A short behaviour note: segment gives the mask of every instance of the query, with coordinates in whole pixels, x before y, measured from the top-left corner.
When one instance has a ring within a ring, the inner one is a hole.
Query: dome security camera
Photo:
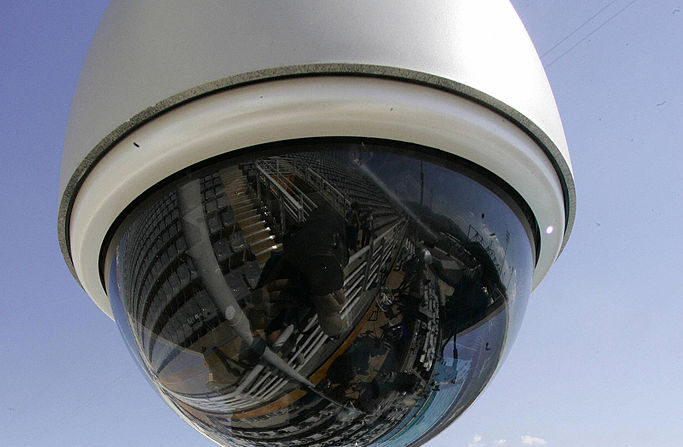
[[[66,264],[95,303],[116,322],[134,358],[164,400],[190,425],[218,444],[242,446],[305,445],[421,445],[440,432],[473,402],[494,374],[516,336],[530,292],[546,274],[568,239],[575,213],[575,195],[569,155],[557,109],[541,63],[519,19],[508,2],[426,1],[418,5],[389,1],[205,2],[200,6],[179,0],[120,0],[109,5],[89,51],[74,98],[64,150],[60,188],[59,237]]]

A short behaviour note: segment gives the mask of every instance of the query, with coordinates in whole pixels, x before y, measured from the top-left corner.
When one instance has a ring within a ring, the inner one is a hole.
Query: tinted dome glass
[[[165,400],[199,431],[221,444],[243,446],[331,446],[354,445],[403,446],[421,444],[444,428],[471,404],[493,375],[520,322],[531,287],[535,249],[534,238],[522,207],[490,177],[425,148],[384,141],[317,139],[250,149],[188,170],[151,193],[126,216],[113,238],[107,259],[108,290],[117,323],[136,361]]]

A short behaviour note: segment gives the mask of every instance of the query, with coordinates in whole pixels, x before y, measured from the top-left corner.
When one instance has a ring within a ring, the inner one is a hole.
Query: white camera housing
[[[542,280],[566,243],[575,215],[575,192],[568,149],[555,102],[538,55],[515,11],[506,0],[483,2],[456,0],[413,3],[389,1],[207,1],[200,4],[178,0],[113,1],[104,15],[87,56],[74,97],[65,144],[60,183],[59,234],[62,253],[72,273],[99,308],[112,318],[112,310],[101,270],[102,259],[107,256],[107,238],[124,211],[149,189],[188,167],[223,154],[273,142],[328,137],[366,138],[418,145],[436,149],[484,168],[516,191],[532,212],[539,235],[533,278],[534,287]]]

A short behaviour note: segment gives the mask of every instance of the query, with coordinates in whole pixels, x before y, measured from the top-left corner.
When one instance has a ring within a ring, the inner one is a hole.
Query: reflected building
[[[508,288],[500,274],[504,269],[533,269],[533,242],[511,203],[485,189],[479,182],[427,156],[419,160],[385,148],[339,142],[327,143],[322,151],[315,140],[289,150],[212,163],[196,169],[150,195],[120,227],[112,242],[115,252],[109,268],[109,288],[116,319],[137,360],[166,401],[200,431],[219,443],[248,446],[404,445],[428,439],[464,411],[488,382],[499,362],[509,326]],[[508,233],[505,247],[494,238],[484,241],[479,230],[473,232],[454,220],[455,212],[424,201],[425,184],[438,194],[458,188],[461,194],[486,196],[487,208],[505,208],[493,222]],[[389,187],[402,179],[420,186],[409,193]],[[531,284],[513,284],[513,296],[527,296]],[[502,246],[508,259],[495,259]]]

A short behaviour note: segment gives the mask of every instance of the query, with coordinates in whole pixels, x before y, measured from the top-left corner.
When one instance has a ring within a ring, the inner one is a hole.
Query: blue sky
[[[578,194],[578,214],[571,241],[544,282],[534,291],[516,344],[498,375],[471,409],[429,445],[475,447],[545,445],[552,447],[680,446],[683,441],[683,338],[680,327],[683,313],[682,242],[683,90],[683,0],[514,0],[515,5],[544,61],[562,116],[572,156]],[[184,423],[158,398],[131,361],[114,323],[101,313],[72,279],[60,255],[56,233],[57,193],[60,158],[70,104],[80,67],[106,2],[96,0],[63,2],[1,0],[0,5],[0,114],[0,192],[2,201],[0,323],[0,443],[10,446],[30,446],[213,445]]]

